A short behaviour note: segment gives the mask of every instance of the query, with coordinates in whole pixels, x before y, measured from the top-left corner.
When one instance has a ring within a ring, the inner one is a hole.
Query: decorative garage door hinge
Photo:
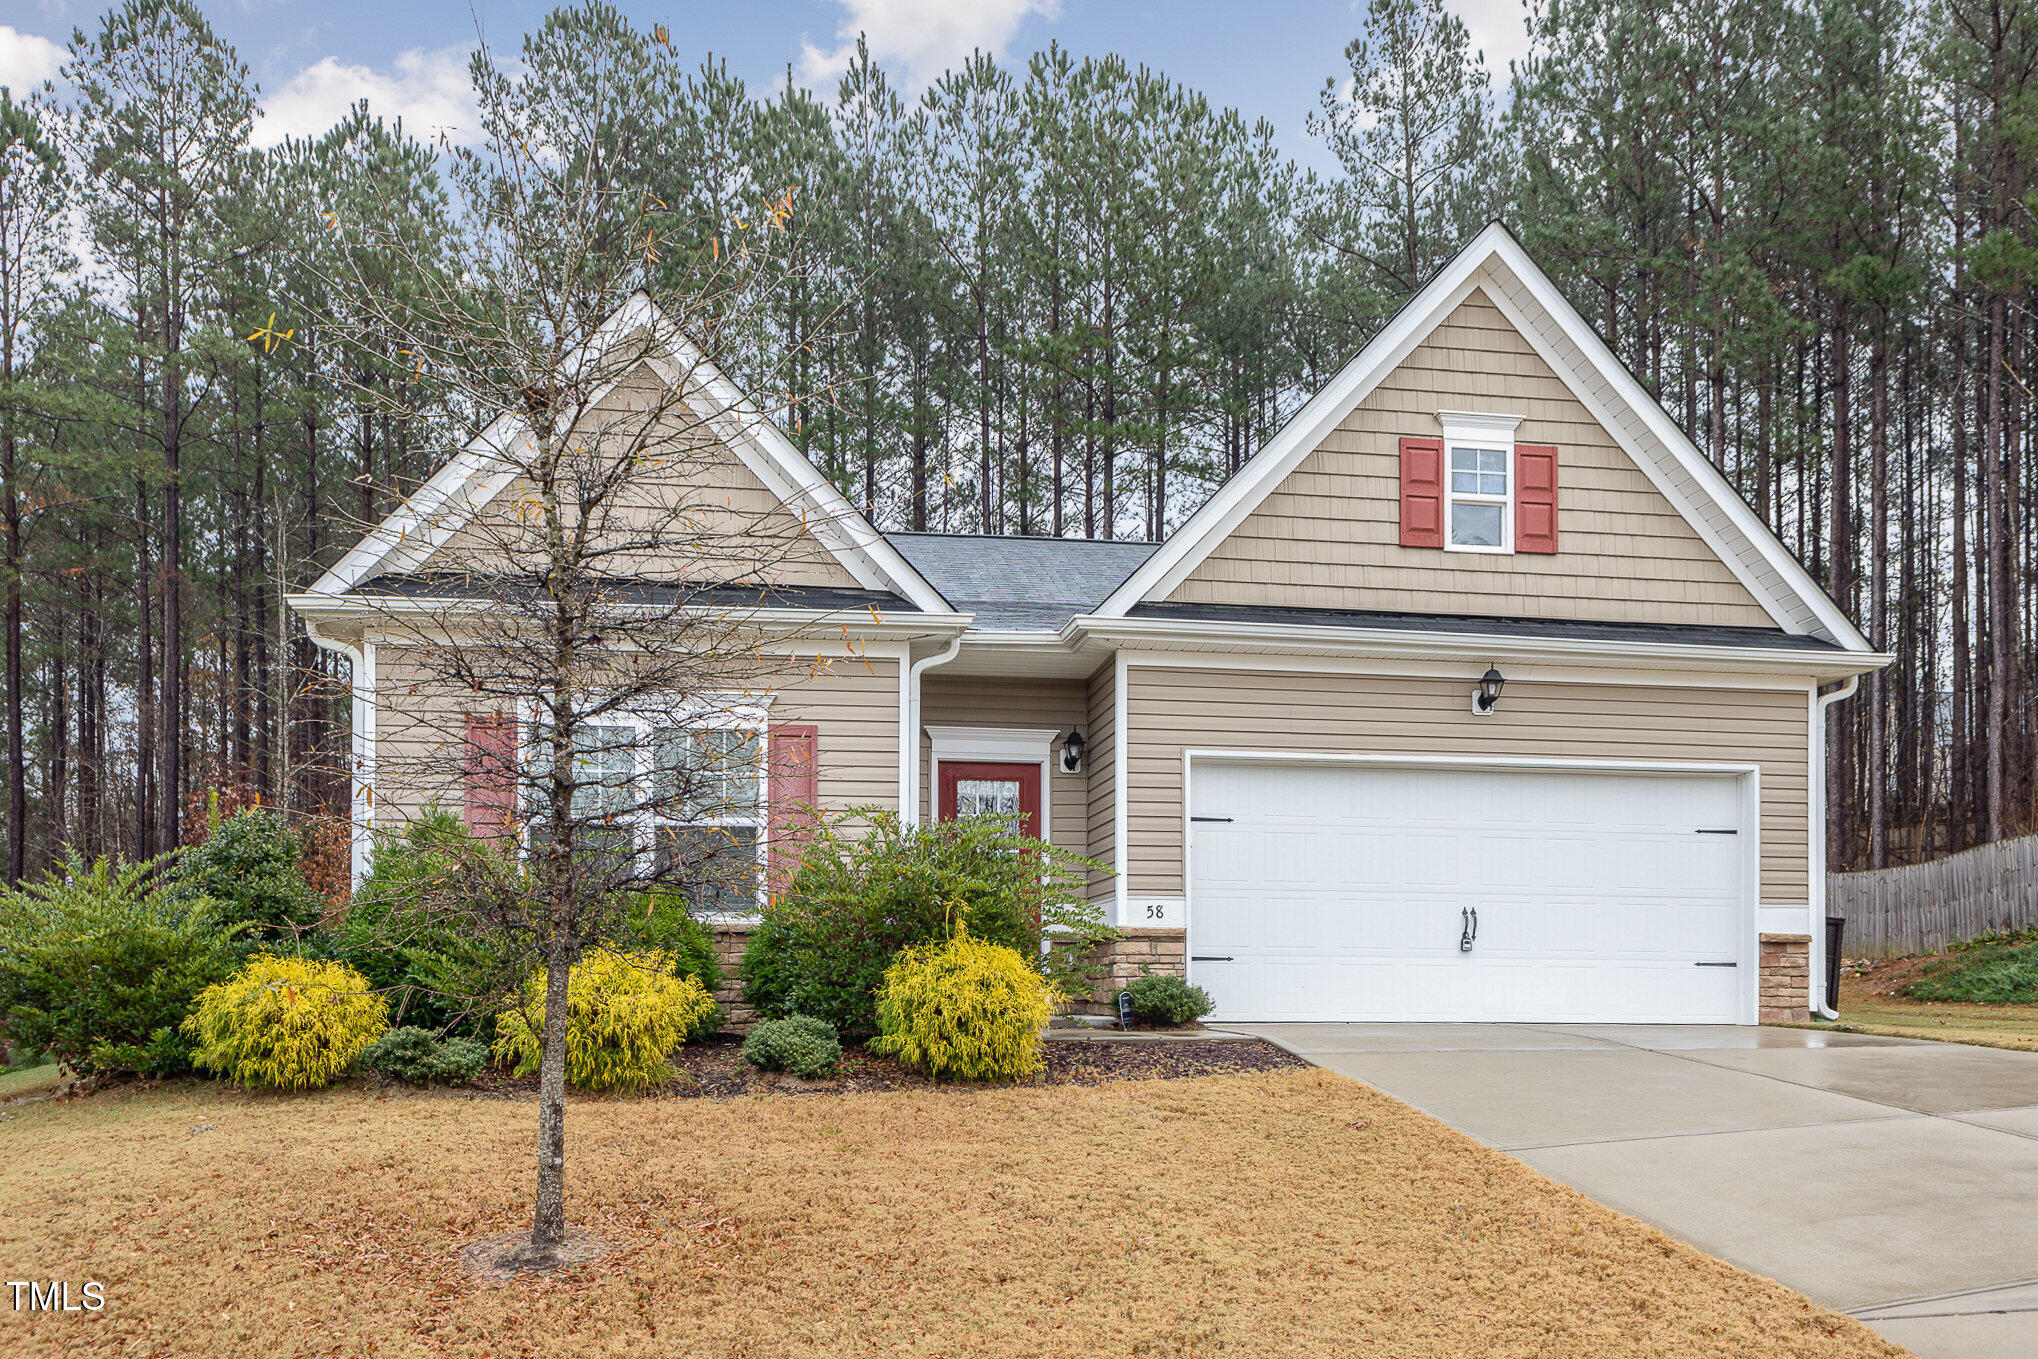
[[[1223,822],[1227,823],[1232,822],[1234,818],[1227,816],[1193,816],[1189,819],[1193,822]]]

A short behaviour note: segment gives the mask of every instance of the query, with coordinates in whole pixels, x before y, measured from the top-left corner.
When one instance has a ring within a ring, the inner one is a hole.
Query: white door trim
[[[1052,844],[1052,814],[1053,744],[1060,737],[1060,729],[974,727],[930,724],[924,728],[931,741],[929,797],[929,823],[940,822],[941,763],[945,762],[984,762],[1035,765],[1039,768],[1040,805],[1039,837],[1042,843]]]
[[[1193,876],[1194,762],[1333,764],[1367,768],[1446,768],[1565,772],[1626,773],[1641,775],[1705,775],[1737,778],[1740,785],[1739,935],[1736,970],[1740,1024],[1759,1022],[1759,981],[1760,765],[1745,763],[1462,754],[1407,755],[1327,753],[1261,749],[1187,748],[1183,749],[1182,868],[1185,902],[1185,955],[1190,981],[1194,981],[1196,891]]]

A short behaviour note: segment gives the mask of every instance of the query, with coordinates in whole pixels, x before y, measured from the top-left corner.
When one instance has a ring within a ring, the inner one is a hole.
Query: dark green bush
[[[1134,1017],[1144,1022],[1159,1024],[1185,1024],[1201,1018],[1213,1008],[1211,998],[1202,988],[1189,985],[1183,978],[1172,975],[1150,975],[1133,979],[1125,988]]]
[[[389,1030],[367,1047],[360,1060],[360,1067],[412,1085],[463,1084],[478,1076],[487,1063],[488,1048],[476,1040],[458,1037],[442,1039],[422,1027],[406,1026]]]
[[[746,1035],[742,1048],[742,1057],[752,1065],[767,1071],[786,1071],[799,1076],[812,1077],[832,1069],[841,1059],[842,1049],[835,1028],[821,1018],[795,1015],[787,1018],[761,1021]]]
[[[322,901],[306,882],[301,868],[299,840],[275,812],[255,806],[224,818],[213,815],[206,839],[180,852],[172,874],[181,896],[210,898],[217,903],[222,920],[251,922],[267,937],[289,937],[311,928],[319,918]]]
[[[719,990],[724,980],[711,931],[690,913],[683,897],[671,892],[640,893],[627,905],[623,931],[631,946],[656,949],[673,956],[678,975],[694,977],[711,996]]]
[[[2038,943],[1981,941],[1963,947],[1946,957],[1921,964],[1919,978],[1905,988],[1905,995],[1920,1000],[1993,1004],[2038,1003]]]
[[[222,924],[217,903],[166,884],[161,860],[118,868],[105,859],[89,865],[74,857],[46,878],[0,894],[0,1008],[13,1043],[30,1050],[44,1050],[82,1072],[126,1070],[162,1076],[188,1069],[190,1048],[178,1031],[202,990],[232,975],[246,957],[245,928]]]
[[[1037,963],[1058,989],[1074,995],[1089,987],[1084,947],[1041,949],[1044,933],[1090,942],[1113,936],[1098,905],[1086,899],[1090,874],[1098,864],[1015,833],[995,818],[968,818],[915,828],[904,828],[893,811],[859,807],[814,827],[788,889],[767,905],[761,926],[752,936],[744,961],[746,998],[766,1016],[811,1015],[826,1019],[843,1034],[866,1035],[876,1030],[875,995],[892,960],[903,948],[950,938],[958,921],[966,920],[971,937],[1012,948]]]
[[[326,953],[354,968],[390,1000],[393,1022],[490,1040],[499,999],[515,990],[523,968],[510,947],[440,907],[435,889],[461,859],[483,851],[457,816],[434,807],[376,846],[368,874],[330,938],[312,942],[306,952]]]

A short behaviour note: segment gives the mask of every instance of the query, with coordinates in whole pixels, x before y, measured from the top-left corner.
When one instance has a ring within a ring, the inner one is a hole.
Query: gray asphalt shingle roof
[[[1142,542],[901,532],[884,536],[957,611],[975,614],[975,627],[984,630],[1058,630],[1071,618],[1092,611],[1157,549],[1158,544]]]

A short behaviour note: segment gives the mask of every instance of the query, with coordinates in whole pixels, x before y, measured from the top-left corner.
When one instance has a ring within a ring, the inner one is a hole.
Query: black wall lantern
[[[1060,771],[1066,774],[1076,774],[1082,772],[1082,758],[1086,743],[1079,729],[1073,728],[1064,741],[1060,759]]]
[[[1496,707],[1505,683],[1504,676],[1495,668],[1489,667],[1476,686],[1473,696],[1473,712],[1478,715],[1490,715]]]

